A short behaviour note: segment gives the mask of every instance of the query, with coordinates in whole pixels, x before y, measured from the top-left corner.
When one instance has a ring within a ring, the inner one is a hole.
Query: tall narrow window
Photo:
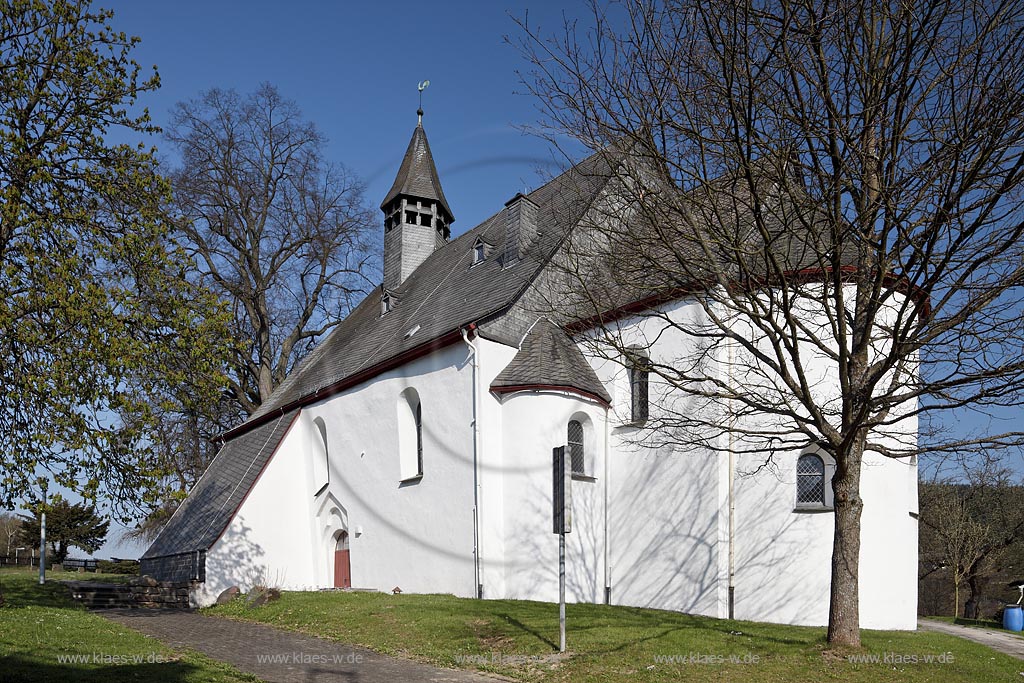
[[[417,459],[417,476],[422,476],[424,471],[423,464],[423,450],[422,427],[422,404],[417,402],[415,409],[416,439]]]
[[[584,429],[582,423],[577,420],[570,420],[568,424],[567,435],[567,444],[569,453],[571,460],[571,472],[574,474],[586,474],[585,465],[584,434]]]
[[[632,360],[630,368],[631,423],[641,425],[649,418],[649,386],[650,360],[642,349],[634,349],[632,353]]]
[[[397,415],[399,458],[399,479],[403,482],[412,482],[422,477],[424,472],[422,406],[418,392],[413,388],[407,388],[399,398],[397,408]]]
[[[825,468],[822,458],[813,454],[804,454],[797,460],[797,504],[826,506],[825,491]]]

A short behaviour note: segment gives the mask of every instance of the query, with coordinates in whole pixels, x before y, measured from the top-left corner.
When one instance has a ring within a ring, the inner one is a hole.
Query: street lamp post
[[[43,499],[43,505],[41,514],[40,537],[40,552],[39,575],[39,584],[44,586],[45,582],[46,552],[46,519],[47,489],[46,482],[44,479],[42,483]]]

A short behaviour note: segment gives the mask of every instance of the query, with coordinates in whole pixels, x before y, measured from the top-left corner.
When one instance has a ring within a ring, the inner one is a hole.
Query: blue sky
[[[528,12],[531,25],[553,34],[563,26],[563,18],[587,17],[586,3],[405,2],[308,1],[268,2],[105,0],[94,5],[115,11],[112,26],[142,39],[132,55],[148,75],[155,64],[161,76],[162,88],[139,99],[159,126],[167,123],[172,106],[214,86],[248,93],[265,81],[276,85],[283,96],[294,101],[328,138],[325,157],[348,166],[367,183],[367,201],[376,208],[390,187],[416,123],[417,83],[428,78],[431,84],[424,94],[424,124],[448,200],[456,217],[452,234],[462,234],[501,208],[515,193],[541,184],[545,173],[556,171],[562,157],[545,142],[519,129],[537,123],[538,109],[521,84],[516,70],[529,69],[519,52],[505,41],[521,32],[513,20]],[[136,557],[144,547],[118,542],[123,529],[112,522],[108,541],[95,557]],[[158,138],[151,140],[173,164],[173,150]]]
[[[416,122],[417,84],[427,78],[431,84],[424,94],[425,126],[448,200],[456,217],[454,234],[465,232],[502,207],[518,191],[541,184],[538,168],[552,171],[555,157],[545,142],[521,132],[518,127],[535,123],[538,115],[534,100],[523,92],[516,70],[529,68],[517,50],[504,40],[520,34],[513,18],[529,13],[530,23],[554,34],[563,25],[563,18],[586,17],[585,3],[527,5],[484,2],[276,2],[121,1],[100,3],[115,11],[114,26],[143,40],[134,55],[142,67],[157,65],[163,83],[160,91],[143,99],[157,124],[167,123],[170,107],[211,87],[233,88],[245,94],[265,80],[276,85],[284,97],[293,100],[328,137],[327,158],[350,167],[367,182],[367,199],[376,207],[389,189]],[[174,158],[169,145],[164,152]]]

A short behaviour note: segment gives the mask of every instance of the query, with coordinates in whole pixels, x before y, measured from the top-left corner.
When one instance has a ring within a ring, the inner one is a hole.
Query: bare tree
[[[5,543],[5,553],[7,557],[11,557],[11,552],[14,541],[18,536],[21,528],[21,521],[14,513],[0,512],[0,542]]]
[[[960,591],[965,584],[969,590],[962,617],[977,619],[984,590],[990,579],[1012,557],[1011,550],[1018,549],[1024,537],[1024,491],[1011,470],[992,459],[968,465],[964,478],[922,483],[920,501],[921,540],[920,545],[921,559],[933,568],[941,568],[948,571],[953,590],[954,617],[960,613]]]
[[[1020,316],[1024,281],[1024,118],[1023,68],[1016,47],[1024,36],[1024,5],[1014,2],[841,0],[837,2],[722,2],[625,0],[607,7],[593,4],[594,25],[581,36],[573,24],[557,39],[541,35],[524,21],[520,44],[535,68],[523,80],[542,103],[548,132],[571,136],[592,149],[626,153],[633,161],[613,165],[621,195],[594,224],[568,270],[571,285],[605,333],[602,347],[616,360],[634,353],[613,322],[619,314],[648,316],[659,331],[691,339],[690,352],[650,362],[651,378],[670,390],[649,421],[645,438],[710,449],[728,439],[734,449],[770,460],[775,453],[816,444],[834,459],[835,518],[828,637],[834,645],[859,646],[860,481],[865,451],[896,458],[952,449],[992,448],[1020,442],[1021,433],[1011,426],[1002,433],[954,433],[938,429],[953,410],[993,413],[1019,403],[1024,372],[1024,316]],[[682,320],[654,304],[689,297],[702,314]],[[913,424],[919,419],[927,437],[918,442]]]
[[[175,206],[180,215],[185,246],[202,265],[204,283],[221,295],[233,309],[237,338],[242,341],[232,365],[230,393],[243,412],[250,415],[281,382],[301,355],[343,318],[354,303],[353,297],[370,286],[370,253],[366,244],[372,223],[360,181],[344,167],[327,163],[323,157],[324,138],[291,101],[283,99],[273,86],[265,84],[248,96],[217,89],[202,93],[197,100],[177,104],[166,137],[179,151],[182,165],[171,174]]]

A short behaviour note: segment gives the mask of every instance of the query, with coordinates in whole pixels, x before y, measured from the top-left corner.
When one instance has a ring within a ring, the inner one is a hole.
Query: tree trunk
[[[830,644],[834,646],[860,647],[859,618],[859,564],[862,500],[859,492],[862,459],[865,439],[861,434],[845,453],[836,452],[836,471],[833,478],[835,521],[831,576],[829,625],[827,637]]]
[[[982,590],[980,578],[975,573],[968,580],[968,586],[970,590],[970,595],[964,606],[963,617],[969,619],[979,619],[980,607],[980,603],[982,596]],[[977,567],[972,567],[972,571],[977,571]]]

